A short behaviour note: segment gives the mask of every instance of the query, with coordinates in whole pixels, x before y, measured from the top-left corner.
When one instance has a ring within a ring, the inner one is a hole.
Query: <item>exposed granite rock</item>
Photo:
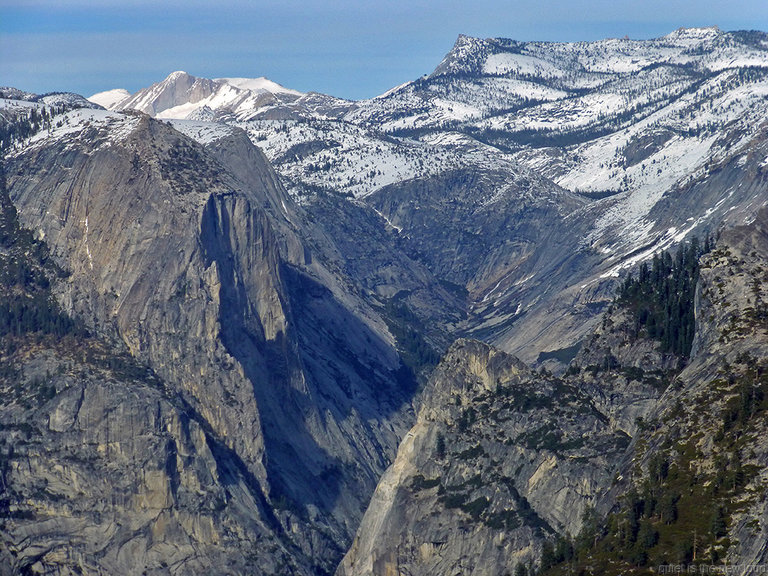
[[[337,573],[345,575],[422,574],[510,574],[517,564],[530,564],[538,557],[542,543],[556,532],[573,533],[579,529],[582,515],[600,487],[611,483],[615,459],[625,451],[630,438],[595,408],[590,398],[573,384],[550,375],[535,373],[515,358],[476,341],[460,340],[451,348],[431,378],[417,422],[400,446],[397,458],[381,479],[354,543]]]
[[[589,395],[602,412],[612,420],[618,428],[631,436],[635,435],[639,425],[655,408],[661,394],[681,367],[684,360],[674,354],[662,352],[659,342],[638,336],[633,327],[633,321],[627,311],[614,305],[604,315],[602,320],[591,335],[582,342],[578,352],[567,371],[571,374],[578,374],[579,387]]]
[[[182,574],[215,572],[221,574],[308,574],[265,501],[254,497],[253,478],[201,424],[198,414],[164,394],[161,381],[136,365],[131,372],[109,369],[110,350],[96,342],[74,338],[56,342],[49,338],[39,342],[17,343],[14,353],[3,352],[2,364],[16,366],[20,376],[2,379],[0,413],[0,534],[0,574]]]
[[[46,245],[19,226],[16,209],[10,202],[0,170],[0,437],[0,574],[183,574],[204,572],[270,574],[307,573],[308,560],[294,549],[243,461],[215,437],[210,425],[148,368],[135,360],[123,345],[86,334],[81,322],[62,313],[50,292],[66,273],[52,261]],[[257,561],[253,543],[264,545]]]
[[[45,240],[70,276],[54,289],[65,310],[84,319],[90,330],[126,347],[134,357],[150,366],[184,401],[226,450],[217,456],[238,463],[250,477],[251,498],[268,501],[278,523],[272,528],[287,533],[301,562],[321,574],[333,569],[351,538],[379,476],[392,459],[401,436],[413,422],[410,401],[413,385],[404,386],[400,356],[381,312],[373,308],[366,293],[347,290],[352,281],[325,256],[333,244],[325,235],[323,249],[314,255],[300,234],[306,215],[291,201],[259,150],[252,146],[243,132],[234,131],[228,140],[202,147],[165,124],[142,115],[110,116],[100,122],[87,122],[70,131],[42,138],[8,159],[9,190],[24,224]],[[398,272],[390,280],[395,292],[406,287],[424,295],[431,279],[423,270],[420,278],[398,287],[405,275]]]

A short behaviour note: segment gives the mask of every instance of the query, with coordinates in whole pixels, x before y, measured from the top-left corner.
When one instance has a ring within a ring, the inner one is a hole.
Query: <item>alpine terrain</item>
[[[695,566],[746,574],[768,557],[768,33],[699,28],[678,30],[658,39],[555,43],[460,37],[433,72],[370,100],[352,101],[289,89],[264,78],[201,78],[179,71],[133,95],[119,88],[91,96],[0,89],[0,574],[277,574],[359,576],[422,575],[643,574]]]

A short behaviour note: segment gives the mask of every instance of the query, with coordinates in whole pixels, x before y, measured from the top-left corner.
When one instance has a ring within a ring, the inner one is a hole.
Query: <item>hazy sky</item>
[[[431,2],[423,0],[222,0],[123,0],[0,0],[0,83],[35,92],[72,91],[87,95],[119,86],[133,92],[179,69],[204,77],[265,76],[288,87],[304,91],[313,90],[351,99],[372,97],[392,87],[431,72],[461,33],[484,38],[500,36],[520,40],[576,41],[610,37],[655,38],[680,27],[718,25],[722,30],[755,29],[768,31],[768,0],[578,0],[486,0]]]

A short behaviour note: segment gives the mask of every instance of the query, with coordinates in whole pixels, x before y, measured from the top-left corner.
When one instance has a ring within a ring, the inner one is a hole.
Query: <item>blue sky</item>
[[[612,37],[653,38],[683,26],[719,25],[722,30],[753,29],[768,31],[768,0],[705,1],[701,0],[575,0],[489,0],[428,2],[424,0],[251,0],[169,0],[0,0],[0,83],[35,92],[72,91],[87,95],[119,86],[133,92],[179,69],[204,77],[265,76],[288,87],[304,91],[313,90],[351,99],[372,97],[392,87],[432,71],[461,33],[485,38],[501,36],[521,40],[576,41]]]

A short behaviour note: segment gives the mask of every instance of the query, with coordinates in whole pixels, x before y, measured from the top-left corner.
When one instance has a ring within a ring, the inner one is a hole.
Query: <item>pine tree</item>
[[[716,539],[726,535],[727,531],[724,509],[720,506],[714,510],[711,521],[710,526],[712,534]]]
[[[544,571],[554,566],[557,562],[556,560],[554,548],[551,542],[547,541],[543,543],[542,549],[540,565],[540,571]]]

